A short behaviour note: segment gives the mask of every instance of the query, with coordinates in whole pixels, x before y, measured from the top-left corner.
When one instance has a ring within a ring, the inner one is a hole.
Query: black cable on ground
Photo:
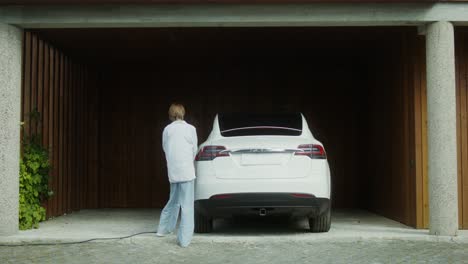
[[[30,246],[44,246],[61,245],[80,244],[98,240],[111,240],[120,239],[118,240],[124,239],[143,234],[148,234],[153,233],[157,233],[153,231],[154,232],[142,232],[123,237],[103,238],[95,238],[81,241],[71,242],[48,243],[40,243],[20,244],[10,244],[12,245],[6,244],[0,244],[1,247],[11,247]]]

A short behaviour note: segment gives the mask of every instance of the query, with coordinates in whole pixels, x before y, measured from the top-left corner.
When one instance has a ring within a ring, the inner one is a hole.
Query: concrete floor
[[[451,241],[468,243],[468,230],[461,231],[457,237],[438,237],[428,235],[428,230],[417,230],[381,216],[363,210],[334,210],[332,217],[332,226],[330,231],[326,233],[308,233],[308,223],[306,219],[290,219],[270,217],[254,218],[244,218],[233,220],[216,220],[213,234],[195,234],[193,242],[244,242],[264,240],[275,242],[294,241],[322,241],[326,240],[343,242],[348,241],[360,241],[370,239],[389,239],[439,241]],[[149,232],[156,231],[160,210],[154,209],[100,209],[98,210],[84,210],[52,219],[41,223],[39,229],[21,231],[15,235],[6,237],[0,237],[0,244],[36,243],[53,242],[68,242],[85,240],[95,238],[120,237],[142,232]],[[134,240],[154,239],[154,234],[144,234],[130,238]]]

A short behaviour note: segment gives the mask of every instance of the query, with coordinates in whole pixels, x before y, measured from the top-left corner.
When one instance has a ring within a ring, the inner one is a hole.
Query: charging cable
[[[102,238],[95,238],[81,241],[71,242],[48,243],[40,243],[20,244],[10,244],[12,245],[6,244],[0,244],[1,247],[11,247],[32,246],[43,246],[62,245],[81,244],[93,241],[102,240],[120,240],[132,237],[143,234],[155,234],[156,232],[152,231],[154,232],[142,232],[134,234],[127,236],[120,237]]]

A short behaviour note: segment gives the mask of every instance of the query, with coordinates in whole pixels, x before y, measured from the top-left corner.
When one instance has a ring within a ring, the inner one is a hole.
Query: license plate
[[[281,164],[282,162],[282,154],[242,154],[241,160],[241,164],[244,165],[274,165]]]

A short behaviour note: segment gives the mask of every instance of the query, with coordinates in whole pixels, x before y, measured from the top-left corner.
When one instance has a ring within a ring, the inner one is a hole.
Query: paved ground
[[[307,232],[307,221],[276,218],[242,219],[235,221],[216,221],[214,234],[195,235],[193,242],[187,249],[176,246],[175,235],[162,238],[158,238],[151,234],[145,234],[122,240],[115,240],[66,245],[44,246],[13,246],[22,243],[72,242],[97,237],[116,237],[144,231],[155,231],[159,210],[85,210],[80,212],[44,222],[38,230],[23,231],[13,237],[0,237],[0,244],[6,244],[10,246],[0,246],[0,263],[188,263],[368,263],[468,263],[468,234],[465,230],[457,237],[441,237],[429,236],[427,230],[416,230],[379,216],[363,211],[334,211],[332,228],[329,233],[315,234]]]
[[[248,241],[255,242],[259,237],[265,237],[270,241],[298,240],[313,241],[331,240],[348,241],[353,241],[360,238],[367,239],[392,239],[433,240],[437,238],[428,236],[428,230],[417,230],[383,217],[362,210],[334,210],[332,216],[332,226],[330,232],[319,234],[312,234],[308,232],[308,223],[306,219],[291,221],[276,218],[244,219],[245,222],[215,221],[215,232],[212,234],[197,236],[198,241],[217,242]],[[151,209],[104,209],[102,210],[84,210],[41,223],[39,229],[20,231],[17,235],[6,237],[0,237],[0,244],[8,243],[33,242],[77,241],[102,237],[118,237],[146,231],[156,231],[160,211]],[[468,242],[468,232],[457,240],[464,239]],[[440,238],[446,241],[451,240],[447,238]]]
[[[330,242],[326,243],[301,241],[273,242],[264,241],[258,242],[197,242],[184,249],[176,246],[174,237],[156,238],[149,240],[127,240],[115,242],[94,242],[76,245],[52,246],[18,247],[10,248],[0,247],[0,263],[172,263],[194,263],[240,263],[244,264],[251,263],[261,264],[282,263],[468,263],[468,244],[462,244],[451,242],[410,241],[388,240],[372,240],[349,242]]]

